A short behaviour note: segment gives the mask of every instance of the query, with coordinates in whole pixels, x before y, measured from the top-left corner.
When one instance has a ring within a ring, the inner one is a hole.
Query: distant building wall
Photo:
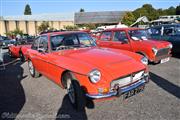
[[[14,21],[0,20],[0,34],[2,35],[6,35],[4,34],[10,31],[12,31],[18,28],[24,32],[26,34],[33,35],[37,35],[38,33],[38,26],[40,26],[41,25],[43,21]],[[64,29],[64,26],[70,25],[74,25],[74,22],[72,21],[47,21],[49,22],[49,26],[56,29]]]

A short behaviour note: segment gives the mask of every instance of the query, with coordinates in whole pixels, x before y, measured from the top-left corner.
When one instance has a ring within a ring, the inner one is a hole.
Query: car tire
[[[74,108],[78,111],[83,111],[85,109],[86,103],[86,98],[84,92],[79,83],[77,80],[74,80],[71,74],[72,73],[67,72],[69,73],[66,73],[65,78],[66,79],[67,93],[69,97],[69,99]]]
[[[8,52],[8,53],[11,58],[13,58],[13,54],[12,53],[9,49]]]
[[[28,66],[30,74],[32,77],[36,78],[40,76],[40,73],[37,71],[36,70],[33,65],[31,60],[28,61]]]
[[[20,61],[23,62],[25,62],[25,57],[22,52],[19,52]]]

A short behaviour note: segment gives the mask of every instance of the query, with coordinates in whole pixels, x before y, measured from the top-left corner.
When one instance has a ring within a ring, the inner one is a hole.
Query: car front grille
[[[144,71],[141,71],[128,75],[125,77],[117,79],[111,82],[111,89],[114,89],[116,86],[121,87],[128,85],[137,81],[143,78],[144,76],[145,71],[144,73]]]
[[[163,56],[164,55],[168,55],[169,51],[169,48],[162,48],[164,49],[159,49],[156,55],[156,57]]]

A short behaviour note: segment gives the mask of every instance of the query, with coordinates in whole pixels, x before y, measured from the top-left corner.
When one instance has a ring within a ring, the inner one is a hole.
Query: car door
[[[31,56],[33,64],[37,71],[38,71],[43,74],[45,74],[49,71],[47,71],[48,63],[48,53],[49,55],[48,50],[48,37],[46,36],[42,36],[38,38],[37,38],[34,43],[33,42]]]
[[[112,32],[110,31],[106,31],[102,32],[102,33],[99,40],[96,41],[98,42],[96,42],[98,46],[103,47],[111,47],[111,43],[110,43],[112,36]]]
[[[112,44],[111,47],[117,49],[129,50],[129,51],[133,50],[131,48],[130,40],[129,42],[126,32],[127,31],[122,31],[124,30],[120,31],[114,31],[113,36],[111,43]]]

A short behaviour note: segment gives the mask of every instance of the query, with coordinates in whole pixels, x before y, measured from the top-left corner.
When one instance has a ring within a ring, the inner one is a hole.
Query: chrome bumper
[[[106,94],[97,94],[93,95],[89,94],[86,94],[87,97],[95,99],[106,98],[110,97],[117,96],[118,93],[121,94],[125,93],[138,87],[145,84],[146,82],[147,84],[147,81],[143,79],[144,80],[141,80],[129,86],[121,88],[120,87],[118,91],[116,91],[110,92]]]

